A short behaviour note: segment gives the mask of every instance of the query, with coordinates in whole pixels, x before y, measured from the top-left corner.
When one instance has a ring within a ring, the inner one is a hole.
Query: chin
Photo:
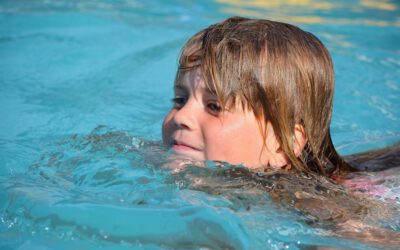
[[[194,151],[185,151],[183,150],[179,151],[172,149],[171,149],[168,156],[168,160],[176,160],[195,161],[205,161],[206,159],[200,155],[200,152]]]

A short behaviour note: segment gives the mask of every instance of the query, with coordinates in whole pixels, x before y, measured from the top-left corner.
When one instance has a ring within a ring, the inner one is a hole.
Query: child
[[[336,152],[331,140],[329,125],[331,120],[334,85],[334,75],[333,64],[327,49],[315,36],[292,25],[265,20],[254,20],[238,17],[233,17],[200,31],[189,40],[183,49],[174,87],[174,107],[166,117],[163,126],[163,142],[172,148],[174,153],[196,160],[213,160],[224,161],[234,164],[243,164],[249,168],[272,167],[316,172],[329,176],[348,171],[349,167]]]
[[[281,169],[287,172],[305,173],[329,177],[329,180],[337,179],[354,169],[341,158],[333,146],[329,129],[331,119],[334,88],[334,75],[333,64],[329,53],[322,43],[313,35],[289,24],[265,20],[257,20],[238,17],[232,17],[220,23],[215,24],[197,33],[187,42],[182,51],[174,87],[173,107],[165,118],[163,125],[163,142],[170,148],[174,157],[190,159],[196,161],[210,160],[241,164],[255,171],[274,169]],[[373,227],[365,226],[361,229],[364,203],[353,200],[353,196],[320,188],[316,192],[323,193],[325,202],[323,208],[317,209],[321,201],[303,192],[282,195],[282,190],[270,192],[271,197],[279,200],[286,199],[288,203],[295,201],[295,207],[321,218],[331,221],[338,221],[347,227],[356,227],[354,231],[365,230],[365,234],[373,238],[369,241],[376,242],[373,233],[399,236],[393,232],[389,233]],[[348,233],[342,226],[337,229],[352,238],[357,238],[352,232]],[[338,203],[346,198],[348,207],[338,207]]]

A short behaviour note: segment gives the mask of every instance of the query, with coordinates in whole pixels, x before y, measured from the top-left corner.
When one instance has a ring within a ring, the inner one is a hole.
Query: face
[[[267,123],[266,147],[263,147],[264,143],[260,126],[258,121],[252,111],[247,111],[238,105],[227,110],[218,103],[217,96],[213,92],[205,83],[201,75],[200,69],[195,69],[184,74],[179,81],[174,87],[173,107],[165,118],[163,125],[163,142],[170,148],[173,155],[179,156],[197,161],[212,160],[228,162],[232,164],[243,164],[249,167],[254,167],[262,165],[268,165],[275,156],[270,149],[275,147],[272,126]]]

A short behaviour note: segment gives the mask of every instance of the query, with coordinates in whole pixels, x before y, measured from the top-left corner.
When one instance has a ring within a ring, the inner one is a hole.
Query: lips
[[[172,144],[172,148],[177,151],[199,151],[199,149],[185,142],[176,140],[173,140]]]

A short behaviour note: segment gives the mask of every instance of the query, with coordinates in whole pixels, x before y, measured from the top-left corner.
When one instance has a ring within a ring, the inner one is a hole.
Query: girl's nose
[[[184,106],[177,110],[177,111],[174,116],[174,121],[176,125],[180,128],[187,129],[191,130],[195,128],[196,124],[196,104],[194,100],[189,99],[185,104]]]

